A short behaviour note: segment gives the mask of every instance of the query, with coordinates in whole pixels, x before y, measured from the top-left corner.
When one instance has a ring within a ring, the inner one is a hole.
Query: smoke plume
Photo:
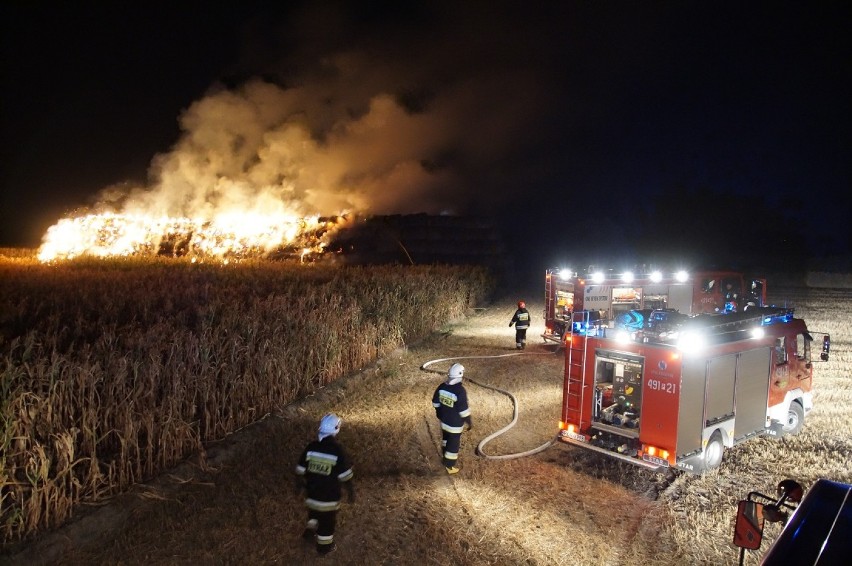
[[[502,185],[512,175],[510,154],[530,136],[531,116],[546,90],[530,69],[530,55],[511,50],[491,53],[496,63],[484,69],[471,63],[483,59],[478,47],[464,44],[465,26],[457,26],[457,33],[438,38],[400,33],[377,49],[366,40],[343,52],[325,43],[318,45],[308,35],[298,38],[300,47],[280,73],[265,73],[274,80],[251,78],[234,87],[214,86],[207,95],[190,105],[179,117],[181,137],[170,151],[157,155],[152,162],[146,187],[110,187],[98,198],[101,210],[207,219],[228,212],[275,214],[330,215],[346,212],[377,214],[482,210],[500,199]],[[325,17],[329,37],[350,24]],[[422,41],[430,47],[428,53],[458,53],[454,56],[431,58],[420,50]],[[305,13],[301,22],[308,27],[317,14]],[[473,178],[490,186],[471,186]]]

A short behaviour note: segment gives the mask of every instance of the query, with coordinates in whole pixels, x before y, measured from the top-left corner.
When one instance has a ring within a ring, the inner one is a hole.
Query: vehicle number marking
[[[676,387],[675,383],[662,381],[658,379],[649,378],[647,382],[647,386],[650,390],[663,392],[669,394],[676,394]]]

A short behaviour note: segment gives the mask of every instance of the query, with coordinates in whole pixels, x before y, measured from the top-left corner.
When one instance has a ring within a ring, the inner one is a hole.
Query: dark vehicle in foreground
[[[778,485],[778,500],[756,492],[750,493],[747,499],[739,502],[733,543],[741,549],[739,563],[743,564],[744,550],[758,550],[762,541],[764,521],[785,523],[782,531],[761,560],[761,566],[804,565],[824,566],[848,564],[852,555],[852,485],[819,478],[802,499],[803,488],[795,481],[785,480]],[[792,509],[793,513],[788,519],[788,509]]]

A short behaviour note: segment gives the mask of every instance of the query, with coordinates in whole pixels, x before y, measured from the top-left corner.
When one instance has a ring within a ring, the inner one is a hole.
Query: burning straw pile
[[[288,265],[274,262],[245,262],[238,265],[211,265],[164,258],[72,261],[56,265],[0,260],[0,535],[6,544],[68,520],[76,504],[114,495],[187,457],[207,441],[218,439],[313,391],[458,317],[488,292],[488,277],[482,270],[464,267],[426,267],[336,268]]]

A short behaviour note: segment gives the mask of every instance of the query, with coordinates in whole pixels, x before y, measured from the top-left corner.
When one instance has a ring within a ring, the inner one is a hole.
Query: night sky
[[[46,229],[69,211],[103,201],[105,192],[146,188],[170,193],[175,202],[208,194],[209,187],[186,187],[176,196],[167,171],[188,154],[205,163],[200,180],[228,176],[249,185],[274,180],[311,212],[333,215],[348,205],[376,214],[424,212],[493,216],[519,264],[542,269],[580,256],[585,261],[690,256],[692,261],[793,260],[850,253],[850,204],[852,20],[844,3],[640,2],[422,2],[284,2],[280,8],[212,7],[207,2],[104,7],[87,2],[59,8],[43,2],[2,3],[2,194],[0,198],[0,246],[37,246]],[[221,154],[228,147],[240,158]]]

